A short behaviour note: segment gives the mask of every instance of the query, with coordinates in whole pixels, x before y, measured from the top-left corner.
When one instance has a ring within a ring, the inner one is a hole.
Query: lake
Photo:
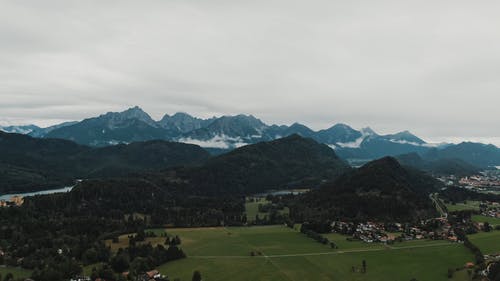
[[[68,192],[72,190],[73,186],[68,186],[70,187],[65,187],[61,188],[53,189],[46,190],[34,192],[21,193],[9,194],[1,195],[0,197],[0,201],[3,200],[7,201],[10,200],[11,197],[16,196],[26,197],[31,196],[48,194],[59,193]]]

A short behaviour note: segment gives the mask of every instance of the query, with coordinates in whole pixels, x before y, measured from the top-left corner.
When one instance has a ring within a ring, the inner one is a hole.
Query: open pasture
[[[261,220],[270,214],[266,212],[259,212],[259,205],[263,205],[271,203],[271,201],[268,201],[266,198],[262,197],[248,197],[247,199],[246,197],[245,208],[246,212],[245,213],[247,217],[248,222],[252,222],[256,220],[256,216],[258,215]],[[288,207],[284,207],[283,210],[281,210],[277,211],[281,214],[286,214],[290,213]]]
[[[489,216],[479,215],[473,215],[472,218],[473,221],[482,223],[487,222],[492,226],[500,225],[500,218],[488,217]]]
[[[483,254],[500,254],[500,231],[496,230],[488,232],[482,232],[474,234],[468,236],[469,240],[480,249]]]
[[[446,208],[447,208],[449,212],[459,211],[470,210],[478,211],[480,208],[480,201],[465,201],[467,202],[452,204],[446,204]]]
[[[455,244],[444,241],[417,241],[405,244],[407,242],[398,243],[390,247],[381,245],[352,242],[337,234],[329,234],[329,239],[338,243],[340,249],[332,249],[327,245],[321,244],[292,229],[282,226],[267,226],[261,227],[200,228],[194,229],[166,229],[170,235],[180,235],[182,242],[182,247],[188,258],[163,265],[158,269],[172,279],[190,280],[194,270],[200,270],[204,280],[267,280],[271,281],[290,280],[349,280],[358,281],[367,280],[374,281],[381,280],[408,281],[414,278],[418,280],[447,280],[447,269],[461,267],[467,262],[473,260],[472,254],[461,244]],[[367,273],[360,273],[363,259],[367,264]]]
[[[32,272],[32,271],[24,269],[17,267],[4,266],[0,266],[0,275],[2,278],[2,280],[5,279],[6,275],[9,273],[13,274],[15,280],[16,279],[20,278],[18,279],[28,278],[31,276]]]

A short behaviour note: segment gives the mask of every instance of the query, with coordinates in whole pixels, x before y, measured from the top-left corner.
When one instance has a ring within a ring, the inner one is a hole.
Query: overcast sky
[[[500,144],[500,2],[496,0],[470,1],[417,1],[263,0],[101,1],[46,1],[0,0],[0,123],[48,125],[67,120],[78,120],[110,111],[120,111],[137,104],[158,120],[163,114],[184,111],[200,117],[241,113],[252,114],[268,123],[289,124],[298,121],[316,129],[322,129],[340,121],[357,128],[369,126],[381,133],[409,130],[429,141],[472,139]]]

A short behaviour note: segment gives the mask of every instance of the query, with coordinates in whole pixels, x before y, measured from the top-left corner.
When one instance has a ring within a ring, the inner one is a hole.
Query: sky
[[[381,134],[408,130],[428,141],[476,140],[500,145],[500,31],[500,1],[424,0],[413,1],[267,0],[242,1],[238,0],[98,1],[51,1],[0,0],[0,124],[34,124],[45,126],[68,120],[79,120],[111,111],[121,111],[136,104],[159,120],[165,113],[185,112],[201,117],[240,114],[251,114],[270,124],[290,124],[297,121],[317,130],[342,122],[357,128],[369,126]]]

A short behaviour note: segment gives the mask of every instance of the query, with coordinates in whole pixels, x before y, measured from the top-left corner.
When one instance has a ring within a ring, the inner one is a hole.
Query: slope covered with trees
[[[386,157],[369,163],[362,167],[342,176],[331,184],[327,184],[319,189],[298,197],[291,211],[292,218],[302,221],[315,220],[320,221],[343,220],[341,219],[392,221],[412,221],[431,216],[437,215],[434,207],[428,195],[442,186],[438,181],[418,171],[404,168],[394,158]]]
[[[184,176],[188,178],[189,182],[201,191],[208,193],[226,193],[249,194],[272,189],[284,189],[292,187],[314,187],[326,180],[332,180],[350,169],[348,165],[336,155],[332,148],[308,138],[304,138],[298,135],[293,135],[288,137],[268,142],[263,142],[243,147],[211,159],[203,167],[188,170]]]
[[[0,186],[0,193],[31,191],[71,184],[77,179],[124,176],[131,173],[163,169],[175,166],[200,164],[210,157],[200,146],[162,141],[136,142],[128,145],[124,144],[100,148],[93,148],[77,144],[71,141],[56,139],[39,139],[23,135],[0,132]]]

